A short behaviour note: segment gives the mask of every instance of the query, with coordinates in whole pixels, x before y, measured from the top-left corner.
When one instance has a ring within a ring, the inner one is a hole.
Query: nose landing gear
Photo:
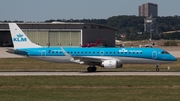
[[[159,70],[159,65],[161,64],[157,64],[156,67],[156,72],[159,72],[160,68]]]

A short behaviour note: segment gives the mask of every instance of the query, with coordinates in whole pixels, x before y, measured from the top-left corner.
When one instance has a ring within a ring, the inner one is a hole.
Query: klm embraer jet
[[[106,48],[101,48],[95,47],[87,48],[79,47],[75,48],[69,47],[70,48],[64,47],[53,47],[43,47],[35,44],[30,41],[29,39],[17,25],[16,23],[9,23],[10,30],[14,47],[13,49],[8,49],[7,52],[8,52],[21,55],[26,55],[26,56],[39,59],[53,62],[66,63],[70,63],[68,62],[75,63],[89,65],[87,69],[88,72],[93,72],[97,71],[95,66],[100,66],[104,68],[120,68],[125,64],[156,64],[156,71],[159,71],[159,65],[163,63],[170,63],[176,61],[177,61],[177,59],[166,51],[162,49],[158,48]]]

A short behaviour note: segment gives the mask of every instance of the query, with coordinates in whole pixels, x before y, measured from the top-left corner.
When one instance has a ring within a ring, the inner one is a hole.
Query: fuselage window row
[[[100,52],[102,54],[106,53],[106,54],[110,53],[109,54],[115,53],[114,54],[118,53],[116,54],[142,54],[142,52]],[[68,53],[74,54],[72,53],[77,54],[78,53],[78,54],[82,53],[83,55],[83,53],[87,54],[88,53],[89,54],[94,53],[92,54],[97,54],[95,53],[99,54],[99,52],[76,52],[77,51],[73,52],[71,51],[70,53],[68,50],[67,54]],[[64,52],[60,51],[57,51],[49,50],[49,53],[60,53],[60,54]],[[165,53],[161,53],[164,54],[165,54]],[[166,53],[166,54],[167,54],[168,53]]]

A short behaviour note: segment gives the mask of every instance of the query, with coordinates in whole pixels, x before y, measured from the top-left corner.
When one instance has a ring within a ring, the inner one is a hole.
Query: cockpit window
[[[166,51],[162,51],[162,54],[170,54]]]

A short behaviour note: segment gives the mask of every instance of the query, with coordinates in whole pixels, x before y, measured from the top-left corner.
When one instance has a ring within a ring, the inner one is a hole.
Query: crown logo
[[[127,52],[129,51],[124,48],[123,47],[120,51],[119,49],[119,52]]]
[[[21,34],[17,34],[18,39],[19,38],[23,37],[23,35]]]

